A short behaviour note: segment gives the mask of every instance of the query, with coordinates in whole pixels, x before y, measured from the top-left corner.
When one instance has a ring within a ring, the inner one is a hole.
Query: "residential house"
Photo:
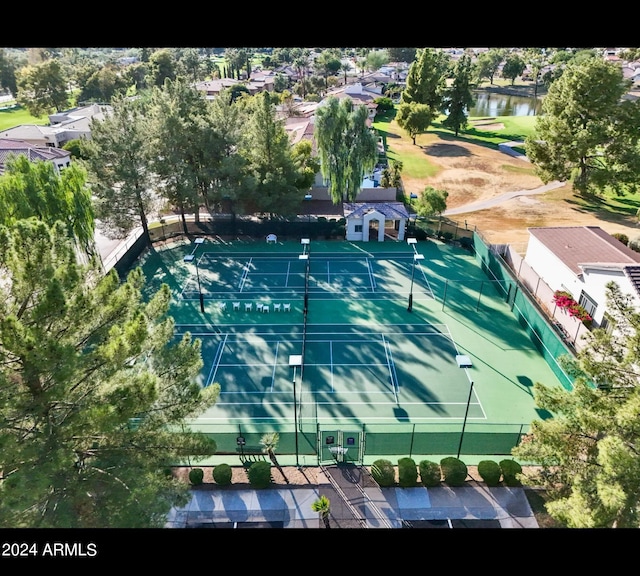
[[[111,107],[106,105],[93,104],[76,108],[49,115],[49,125],[34,125],[26,124],[0,131],[0,139],[19,140],[30,144],[35,147],[47,147],[60,148],[70,141],[76,139],[91,139],[91,123],[93,119],[102,120],[111,113]]]
[[[223,90],[228,89],[236,85],[244,85],[251,95],[255,95],[259,92],[267,91],[272,92],[274,89],[275,74],[268,72],[255,72],[252,76],[250,80],[238,80],[231,78],[222,78],[199,82],[195,84],[195,88],[200,91],[205,93],[207,99],[212,99],[219,95]]]
[[[380,97],[382,93],[370,86],[366,88],[362,83],[358,82],[350,85],[343,86],[338,89],[328,92],[326,96],[333,96],[339,99],[346,98],[351,98],[355,104],[360,104],[366,106],[368,111],[369,126],[374,121],[378,105],[373,101]]]
[[[579,303],[593,319],[593,326],[607,326],[606,285],[612,281],[617,283],[622,292],[631,296],[640,311],[640,253],[633,251],[620,241],[597,226],[577,226],[575,227],[550,227],[529,229],[530,236],[524,260],[553,291],[561,290],[570,293],[575,301]]]
[[[28,142],[4,138],[0,140],[0,174],[4,173],[7,160],[12,157],[20,155],[26,156],[28,160],[33,162],[40,161],[47,161],[52,163],[58,173],[71,164],[71,153],[62,149],[45,146],[34,146]]]

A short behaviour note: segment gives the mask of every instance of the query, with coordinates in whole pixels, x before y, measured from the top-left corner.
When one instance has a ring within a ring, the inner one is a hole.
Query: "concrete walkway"
[[[482,210],[496,206],[516,197],[541,194],[554,189],[562,187],[566,183],[555,181],[537,188],[529,190],[522,190],[504,193],[490,199],[474,202],[443,211],[443,215],[448,216],[467,213]]]
[[[166,528],[323,528],[318,514],[312,510],[312,504],[322,493],[329,498],[331,505],[330,526],[337,528],[455,528],[459,527],[496,528],[539,528],[523,489],[519,487],[489,487],[473,480],[462,487],[441,486],[433,488],[380,488],[358,467],[331,466],[326,471],[332,480],[315,488],[302,487],[270,488],[262,490],[242,490],[220,488],[194,489],[192,499],[185,507],[172,509],[168,515]]]

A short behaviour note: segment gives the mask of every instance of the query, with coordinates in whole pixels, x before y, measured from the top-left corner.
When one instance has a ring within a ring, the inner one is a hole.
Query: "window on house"
[[[611,334],[615,326],[615,322],[609,314],[605,312],[602,320],[598,328],[604,329],[607,333]]]
[[[589,315],[593,317],[597,308],[597,304],[586,292],[582,291],[578,304],[584,308]]]
[[[357,233],[361,233],[363,230],[363,225],[359,224],[356,224],[354,227],[354,231]]]

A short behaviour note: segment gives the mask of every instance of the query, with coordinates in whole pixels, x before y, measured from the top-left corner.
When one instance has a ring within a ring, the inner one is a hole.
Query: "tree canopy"
[[[151,169],[149,143],[150,130],[144,102],[116,98],[113,102],[113,113],[101,121],[92,121],[92,137],[86,148],[88,156],[86,163],[88,170],[88,178],[94,198],[97,217],[116,235],[124,237],[137,225],[141,225],[148,238],[148,215],[151,210],[154,199],[152,188],[155,176]]]
[[[407,103],[414,102],[427,105],[436,113],[440,112],[446,87],[446,80],[449,62],[449,57],[445,52],[432,48],[423,48],[418,51],[415,61],[410,65],[406,81],[406,85],[401,97],[402,102]]]
[[[427,130],[438,113],[428,105],[415,102],[401,102],[398,107],[395,119],[399,127],[405,130],[411,139],[413,144],[416,145],[416,137]]]
[[[52,225],[57,221],[63,223],[68,236],[76,241],[78,246],[86,255],[95,254],[95,233],[94,210],[90,191],[86,183],[86,172],[78,165],[72,164],[59,174],[52,163],[42,161],[32,162],[23,154],[7,160],[5,173],[0,176],[0,225],[11,226],[21,219],[35,217],[47,224]]]
[[[552,418],[533,422],[531,431],[512,452],[517,459],[539,465],[538,472],[530,475],[528,482],[544,486],[552,498],[546,506],[548,512],[568,527],[600,528],[609,527],[640,527],[640,459],[637,448],[640,437],[640,392],[638,367],[640,358],[640,317],[630,295],[624,294],[615,282],[607,284],[607,304],[614,327],[612,332],[597,327],[589,334],[586,346],[574,357],[566,356],[559,359],[565,371],[575,377],[574,390],[551,388],[539,382],[534,384],[534,396],[538,407],[552,414]]]
[[[458,61],[454,68],[454,75],[451,87],[446,90],[444,100],[447,116],[443,122],[444,126],[453,130],[457,137],[460,130],[464,130],[467,126],[468,112],[474,103],[472,77],[472,67],[470,57],[465,53]]]
[[[171,290],[165,285],[143,302],[141,291],[145,280],[140,269],[134,269],[122,283],[113,270],[104,278],[95,263],[78,265],[73,244],[61,222],[50,226],[33,218],[19,220],[12,227],[0,226],[0,274],[5,280],[0,285],[0,525],[15,527],[161,527],[171,506],[185,502],[185,488],[165,473],[165,467],[187,455],[207,455],[215,452],[215,444],[205,436],[183,430],[184,419],[196,417],[214,402],[219,392],[218,384],[202,389],[197,378],[202,365],[200,342],[188,335],[175,339],[173,319],[167,314]]]
[[[58,112],[65,109],[68,105],[67,82],[60,64],[57,60],[53,59],[34,65],[28,65],[16,71],[17,91],[16,100],[26,107],[30,114],[36,117],[40,117],[54,111]]]
[[[331,95],[323,105],[317,109],[314,128],[322,174],[328,183],[329,193],[334,204],[344,201],[353,201],[360,191],[364,175],[374,168],[378,156],[376,135],[367,125],[368,112],[366,107],[354,104],[350,98],[339,99]]]
[[[568,64],[559,78],[552,83],[542,105],[543,114],[536,118],[535,134],[526,140],[526,152],[544,183],[552,180],[571,181],[575,192],[584,195],[588,194],[597,195],[608,189],[620,194],[636,191],[638,184],[638,174],[640,170],[640,134],[637,129],[640,124],[640,102],[622,99],[630,84],[624,80],[620,66],[597,58],[588,58],[579,60],[575,59]]]
[[[448,192],[430,187],[426,187],[424,191],[421,192],[415,204],[415,209],[417,214],[421,217],[438,215],[442,214],[446,209],[446,200],[448,196]]]

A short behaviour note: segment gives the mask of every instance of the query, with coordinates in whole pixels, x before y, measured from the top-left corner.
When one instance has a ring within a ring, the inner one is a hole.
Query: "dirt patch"
[[[433,175],[421,178],[413,178],[403,174],[403,181],[407,195],[411,192],[420,193],[428,186],[448,191],[447,208],[456,208],[479,201],[489,200],[508,192],[533,190],[544,185],[529,162],[488,147],[462,141],[451,142],[452,137],[430,133],[418,136],[416,141],[430,162],[436,169]],[[640,234],[640,227],[635,218],[622,214],[608,213],[604,219],[595,212],[581,209],[569,185],[534,196],[516,197],[489,209],[458,214],[452,217],[453,221],[467,222],[469,227],[477,229],[488,242],[498,244],[527,245],[529,237],[528,228],[533,227],[568,226],[598,226],[610,234],[622,233],[631,238]],[[413,146],[410,140],[402,138],[392,141],[391,151]]]

